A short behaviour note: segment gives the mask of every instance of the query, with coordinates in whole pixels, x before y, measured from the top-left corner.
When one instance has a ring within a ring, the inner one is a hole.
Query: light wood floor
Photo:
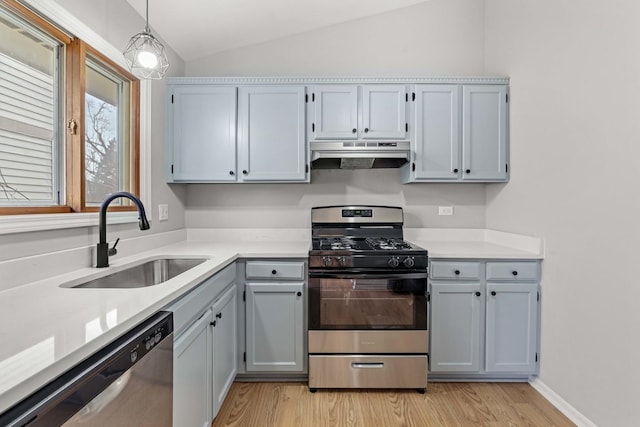
[[[244,383],[236,382],[232,386],[226,399],[214,422],[213,427],[233,426],[242,427],[274,427],[347,426],[351,427],[438,426],[574,426],[571,422],[527,383],[429,383],[426,395],[412,390],[361,390],[357,391],[341,390],[319,390],[315,393],[309,393],[306,383]]]

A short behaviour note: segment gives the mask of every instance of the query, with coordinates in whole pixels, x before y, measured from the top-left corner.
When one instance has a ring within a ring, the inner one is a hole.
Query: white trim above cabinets
[[[450,182],[507,182],[509,177],[508,77],[177,77],[166,79],[169,103],[167,107],[167,181],[171,183],[249,183],[310,183],[311,168],[400,168],[401,183]],[[189,107],[182,98],[184,93],[189,93],[194,104]],[[231,96],[209,100],[211,93],[224,93]]]

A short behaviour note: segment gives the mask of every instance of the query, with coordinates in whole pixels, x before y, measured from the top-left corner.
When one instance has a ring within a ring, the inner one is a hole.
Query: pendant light
[[[162,79],[168,68],[169,64],[164,47],[151,33],[148,15],[149,8],[147,0],[146,3],[146,25],[144,31],[133,36],[130,40],[126,48],[123,53],[128,66],[131,72],[137,77],[143,79]]]

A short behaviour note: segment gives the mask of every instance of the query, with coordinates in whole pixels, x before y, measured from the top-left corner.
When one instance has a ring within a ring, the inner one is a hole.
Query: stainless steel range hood
[[[311,141],[311,168],[316,169],[359,169],[382,168],[397,168],[408,162],[410,157],[410,141]]]

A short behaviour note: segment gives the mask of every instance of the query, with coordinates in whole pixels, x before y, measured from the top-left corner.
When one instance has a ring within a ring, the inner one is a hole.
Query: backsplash
[[[400,185],[399,169],[379,169],[375,170],[311,170],[311,184],[187,184],[186,211],[186,228],[310,228],[310,208],[316,206],[354,204],[400,206],[404,208],[405,226],[415,228],[481,228],[485,227],[486,184],[429,183]],[[438,216],[438,206],[453,206],[453,216]]]

